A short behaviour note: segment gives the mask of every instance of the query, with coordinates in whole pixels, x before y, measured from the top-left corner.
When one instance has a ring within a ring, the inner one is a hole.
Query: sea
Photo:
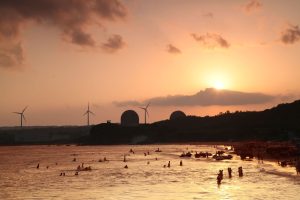
[[[190,200],[229,199],[240,200],[247,199],[266,200],[270,199],[295,200],[300,200],[300,175],[297,176],[295,168],[290,166],[282,167],[275,162],[267,161],[259,162],[255,159],[243,161],[235,154],[231,160],[221,160],[217,161],[211,158],[184,158],[178,157],[184,152],[190,151],[194,153],[199,151],[214,153],[227,147],[220,145],[191,145],[132,145],[98,146],[57,145],[9,146],[0,146],[0,200],[49,199],[62,199],[73,200],[82,199],[127,200]],[[217,185],[217,175],[220,169],[224,174],[221,184]],[[77,167],[82,166],[92,168],[86,171],[80,171],[75,175]],[[232,178],[228,178],[227,167],[233,168]],[[243,167],[243,177],[238,177],[238,167]],[[170,162],[170,167],[163,167]],[[159,148],[162,152],[154,152]],[[135,153],[130,153],[130,148]],[[183,165],[179,166],[181,160]],[[126,164],[128,168],[124,168]]]

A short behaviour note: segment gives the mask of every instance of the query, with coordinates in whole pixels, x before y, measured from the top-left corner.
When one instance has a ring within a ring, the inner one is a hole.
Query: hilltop
[[[100,124],[95,126],[91,129],[90,136],[83,140],[84,143],[95,144],[117,144],[140,143],[172,143],[191,142],[214,141],[234,141],[257,140],[288,140],[296,137],[300,137],[300,99],[291,103],[280,104],[275,107],[261,111],[234,112],[234,113],[227,112],[211,117],[188,116],[184,118],[180,118],[175,120],[165,120],[145,125],[140,125],[136,127],[125,127],[118,124]]]

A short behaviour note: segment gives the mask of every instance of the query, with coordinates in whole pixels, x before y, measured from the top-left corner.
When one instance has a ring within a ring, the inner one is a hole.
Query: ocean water
[[[236,156],[231,160],[216,161],[212,159],[178,158],[183,151],[207,151],[213,153],[217,150],[213,146],[203,145],[149,145],[93,146],[48,146],[32,146],[0,147],[0,199],[75,199],[106,199],[110,200],[143,199],[152,200],[156,199],[163,200],[175,200],[179,199],[186,200],[211,199],[295,199],[300,200],[300,176],[296,175],[295,169],[291,167],[282,168],[275,163],[264,161],[263,165],[255,161],[242,161]],[[86,166],[91,166],[92,171],[82,171],[75,177],[76,167],[82,163]],[[217,185],[216,179],[218,171],[224,169],[224,178],[221,185]],[[238,177],[237,170],[239,166],[243,166],[244,177]],[[233,168],[233,178],[228,178],[227,167]],[[104,157],[108,158],[109,162],[97,162]],[[167,165],[168,161],[172,162],[170,168],[164,168],[163,165]],[[159,153],[154,152],[159,147],[163,151]],[[124,154],[126,154],[127,163],[123,162]],[[135,154],[129,154],[130,149],[134,150]],[[181,159],[184,166],[178,166]],[[66,176],[60,176],[61,172],[65,172]],[[150,155],[145,156],[144,153],[149,151]],[[35,168],[39,162],[39,169]],[[75,157],[77,162],[72,162]],[[128,164],[128,169],[123,168]]]

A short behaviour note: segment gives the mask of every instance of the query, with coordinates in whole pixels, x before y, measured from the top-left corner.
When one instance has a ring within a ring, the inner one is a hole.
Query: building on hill
[[[185,118],[186,116],[187,115],[183,112],[179,110],[172,112],[172,114],[170,116],[170,120],[175,120],[181,118]]]
[[[126,110],[126,111],[122,113],[121,118],[121,125],[124,126],[138,126],[139,124],[139,117],[137,113],[135,111],[131,110]]]

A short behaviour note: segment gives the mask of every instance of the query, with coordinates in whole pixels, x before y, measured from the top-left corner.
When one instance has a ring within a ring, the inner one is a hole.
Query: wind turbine
[[[23,118],[26,122],[26,119],[24,113],[28,106],[27,106],[21,111],[23,112],[13,112],[13,113],[21,115],[20,116],[20,122],[21,120],[20,124],[20,127],[24,126],[23,125]]]
[[[89,127],[90,122],[89,124],[90,114],[96,115],[89,109],[89,102],[88,104],[88,108],[86,112],[85,112],[83,116],[86,115],[87,115],[87,124]]]
[[[149,102],[146,107],[138,107],[143,110],[144,110],[145,114],[144,112],[145,123],[145,125],[147,121],[146,120],[148,115],[149,118],[148,108],[150,104]]]

